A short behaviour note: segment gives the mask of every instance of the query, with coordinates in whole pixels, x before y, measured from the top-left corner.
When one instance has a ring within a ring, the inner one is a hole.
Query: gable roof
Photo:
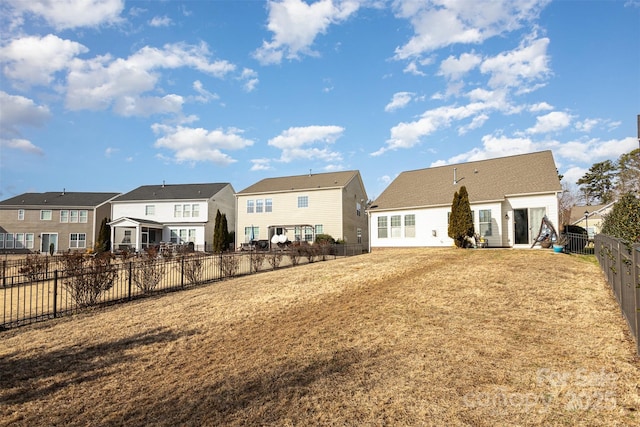
[[[301,175],[284,177],[268,178],[261,180],[236,194],[244,194],[267,193],[320,189],[339,188],[345,187],[354,178],[359,175],[359,171],[355,170],[350,171],[332,172],[326,173]]]
[[[442,166],[403,172],[394,180],[372,204],[372,209],[391,209],[450,205],[454,194],[462,186],[466,186],[471,203],[502,200],[507,196],[561,192],[561,187],[551,150],[534,153]],[[454,175],[458,180],[454,186]]]
[[[26,193],[0,202],[0,207],[40,207],[44,206],[51,207],[96,207],[106,202],[115,197],[120,193],[77,192],[68,192],[64,191],[62,192]]]
[[[608,213],[608,212],[613,206],[616,202],[611,202],[607,204],[593,205],[575,205],[571,208],[570,217],[570,223],[573,224],[579,223],[579,222],[584,220],[585,211],[589,212],[588,215],[589,220],[594,219],[602,219],[604,214]]]
[[[114,199],[114,202],[127,201],[144,201],[167,200],[190,200],[211,198],[230,183],[202,183],[200,184],[176,184],[170,185],[166,184],[141,186]]]

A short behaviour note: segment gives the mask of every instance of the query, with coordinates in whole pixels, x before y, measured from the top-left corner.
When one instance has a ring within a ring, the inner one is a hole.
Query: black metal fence
[[[218,254],[194,253],[171,257],[139,257],[101,261],[97,258],[85,257],[74,265],[62,261],[56,257],[35,257],[30,260],[11,261],[7,260],[2,261],[0,289],[0,299],[3,305],[0,329],[7,329],[79,312],[89,308],[124,302],[158,293],[176,291],[225,279],[265,271],[362,254],[362,245],[327,245],[321,247],[269,252],[255,251]]]
[[[564,247],[564,252],[569,253],[587,255],[594,255],[594,241],[588,238],[587,234],[577,233],[561,233],[560,237]]]
[[[595,253],[605,277],[613,292],[620,306],[623,315],[635,340],[637,352],[640,356],[640,340],[639,336],[640,330],[640,244],[636,244],[630,247],[626,245],[622,240],[598,233],[595,237]]]

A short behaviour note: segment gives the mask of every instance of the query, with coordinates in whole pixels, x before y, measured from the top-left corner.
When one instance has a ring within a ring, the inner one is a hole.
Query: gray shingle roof
[[[272,178],[266,178],[246,188],[237,194],[242,194],[267,193],[317,189],[324,188],[340,188],[345,186],[355,177],[360,173],[356,170],[347,171],[324,173]]]
[[[551,150],[533,153],[416,170],[403,172],[396,178],[372,204],[372,208],[383,209],[391,209],[415,207],[441,206],[451,204],[454,193],[465,185],[469,194],[470,203],[476,202],[502,200],[508,195],[545,193],[562,191]],[[454,168],[458,183],[454,186]]]
[[[22,194],[0,202],[0,207],[34,206],[67,207],[96,207],[118,195],[119,193],[76,192],[68,192],[63,192],[27,193]]]
[[[183,200],[204,199],[212,197],[230,183],[203,183],[201,184],[180,184],[148,185],[139,187],[114,199],[114,202],[125,201],[141,201],[164,200]]]

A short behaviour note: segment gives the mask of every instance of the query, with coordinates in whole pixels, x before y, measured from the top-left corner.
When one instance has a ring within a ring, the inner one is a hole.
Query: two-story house
[[[110,216],[110,201],[120,193],[64,192],[25,193],[0,202],[0,253],[22,253],[37,252],[48,253],[52,248],[55,253],[70,250],[84,250],[93,248],[103,220]]]
[[[236,194],[237,227],[236,240],[237,244],[262,240],[270,243],[292,241],[314,242],[317,234],[326,234],[349,243],[359,243],[367,247],[368,239],[367,218],[365,214],[367,195],[359,171],[335,172],[271,178],[264,179],[244,189]]]
[[[218,210],[226,216],[229,232],[235,230],[235,206],[234,189],[230,183],[183,184],[171,185],[162,183],[162,185],[147,185],[139,187],[114,199],[111,204],[111,214],[114,219],[110,222],[111,232],[112,250],[140,251],[150,246],[156,246],[163,243],[184,244],[192,244],[195,250],[205,250],[212,246],[216,214]]]
[[[368,211],[370,218],[372,247],[453,246],[453,241],[448,235],[448,222],[454,194],[464,185],[467,189],[476,233],[491,247],[529,247],[540,231],[542,220],[545,216],[557,227],[558,223],[558,194],[562,191],[555,163],[551,151],[532,153],[402,172],[371,205]]]

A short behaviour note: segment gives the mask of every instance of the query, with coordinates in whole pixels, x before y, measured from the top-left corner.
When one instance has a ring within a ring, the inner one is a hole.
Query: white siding
[[[370,235],[371,247],[392,247],[453,246],[453,240],[448,237],[448,227],[447,218],[450,206],[441,207],[378,212],[374,210],[370,212]],[[479,210],[491,209],[491,235],[486,237],[490,246],[501,247],[513,246],[514,238],[513,209],[544,208],[547,216],[557,229],[558,208],[556,195],[551,193],[546,195],[522,196],[510,197],[503,202],[483,203],[471,204],[471,209],[474,213],[474,228],[479,234]],[[415,215],[415,237],[405,237],[404,216],[409,215]],[[395,215],[401,215],[402,220],[400,233],[399,237],[392,237],[391,228],[391,217]],[[388,238],[378,238],[378,220],[379,216],[387,216]],[[536,238],[540,224],[530,224],[529,227],[531,238]]]

